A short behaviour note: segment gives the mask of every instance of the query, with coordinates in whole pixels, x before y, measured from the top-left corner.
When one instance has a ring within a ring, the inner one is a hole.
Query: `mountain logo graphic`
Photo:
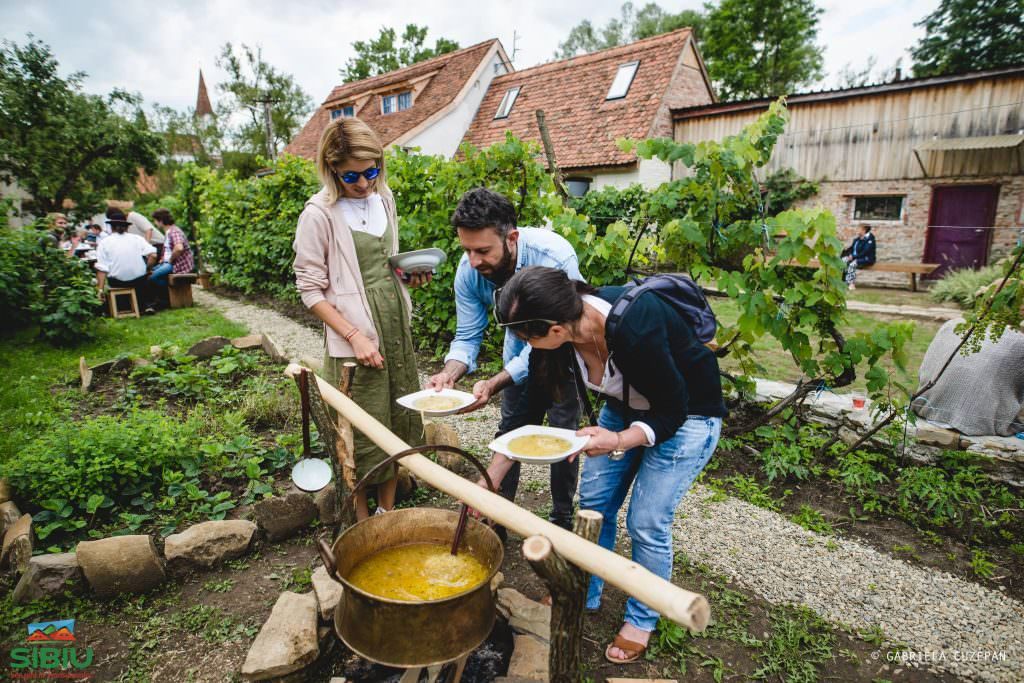
[[[33,623],[28,624],[28,636],[25,642],[70,642],[75,641],[74,631],[75,625],[75,619],[69,619],[65,620]]]

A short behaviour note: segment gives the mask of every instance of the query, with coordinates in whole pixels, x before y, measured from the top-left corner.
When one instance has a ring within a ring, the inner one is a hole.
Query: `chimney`
[[[901,81],[902,72],[900,67],[897,67],[894,69],[893,82],[897,82]]]

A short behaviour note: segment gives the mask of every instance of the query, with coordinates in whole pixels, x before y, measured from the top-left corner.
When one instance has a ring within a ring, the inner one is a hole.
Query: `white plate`
[[[407,273],[418,273],[433,270],[447,259],[445,252],[437,248],[424,249],[396,254],[388,259],[392,266]]]
[[[469,393],[453,389],[446,388],[438,392],[433,389],[427,389],[403,396],[395,400],[402,406],[412,411],[421,413],[430,416],[444,416],[454,414],[460,410],[470,405],[476,401],[475,397]],[[415,402],[421,398],[430,396],[444,396],[456,398],[461,401],[460,405],[454,408],[445,410],[424,410],[415,406]]]
[[[545,426],[527,425],[507,433],[497,438],[488,445],[489,449],[500,453],[513,460],[525,463],[542,464],[548,464],[564,460],[573,454],[581,451],[590,438],[586,436],[577,436],[573,430]],[[531,435],[554,436],[568,441],[570,445],[564,452],[552,456],[534,457],[517,455],[511,451],[508,445],[510,441],[518,437]]]
[[[313,492],[321,490],[332,480],[332,470],[330,464],[323,459],[307,458],[296,463],[291,474],[292,479],[296,486],[304,491]]]

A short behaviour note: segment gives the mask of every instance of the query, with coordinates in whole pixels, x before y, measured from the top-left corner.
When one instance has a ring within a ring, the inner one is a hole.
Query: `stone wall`
[[[819,193],[797,205],[810,207],[821,205],[832,211],[836,218],[840,239],[848,245],[856,235],[861,224],[866,223],[871,225],[876,236],[879,261],[900,261],[923,262],[927,229],[933,186],[959,184],[997,184],[1001,187],[994,224],[995,228],[989,258],[990,263],[1007,254],[1017,242],[1024,217],[1024,175],[968,178],[939,178],[835,182],[821,181]],[[905,195],[903,218],[898,221],[859,221],[853,219],[854,198],[860,195]],[[858,276],[858,282],[906,287],[909,276],[902,274],[864,272]]]

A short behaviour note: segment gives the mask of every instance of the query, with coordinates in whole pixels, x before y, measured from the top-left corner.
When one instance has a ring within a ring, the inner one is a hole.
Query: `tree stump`
[[[575,683],[581,670],[581,645],[583,621],[589,574],[568,562],[554,550],[550,541],[545,536],[531,536],[522,544],[522,554],[549,589],[552,599],[549,675],[551,683]],[[587,510],[578,510],[574,522],[574,533],[594,543],[598,538],[603,518],[599,512]]]

